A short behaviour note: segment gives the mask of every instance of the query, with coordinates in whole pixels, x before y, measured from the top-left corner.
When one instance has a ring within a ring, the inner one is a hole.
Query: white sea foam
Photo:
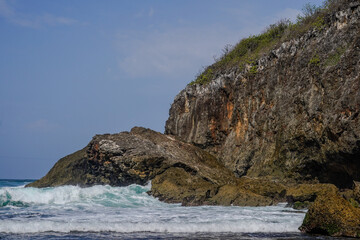
[[[146,192],[150,189],[151,185],[145,186],[132,185],[127,187],[96,186],[88,188],[82,188],[74,186],[69,186],[41,189],[17,187],[6,187],[0,188],[0,211],[0,232],[7,233],[33,233],[53,231],[58,232],[69,232],[73,231],[84,232],[100,232],[109,231],[125,233],[140,232],[170,232],[174,233],[217,232],[246,232],[250,233],[261,232],[297,232],[305,213],[291,211],[283,206],[259,207],[226,207],[216,206],[182,207],[177,204],[165,204],[150,196]]]
[[[174,233],[179,232],[183,233],[208,232],[244,232],[248,233],[261,232],[298,232],[298,223],[263,223],[256,221],[251,222],[235,223],[224,222],[220,223],[199,223],[195,224],[191,223],[140,223],[124,223],[80,222],[34,221],[24,223],[20,222],[6,221],[0,225],[0,232],[11,233],[32,233],[53,231],[58,232],[69,232],[73,231],[84,232],[102,232],[107,231],[120,232],[124,232],[128,233],[133,232],[169,232]]]

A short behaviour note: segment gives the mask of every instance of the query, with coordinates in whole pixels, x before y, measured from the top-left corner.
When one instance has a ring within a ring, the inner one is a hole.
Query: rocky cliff
[[[292,38],[287,38],[259,57],[244,64],[218,68],[219,62],[207,68],[201,77],[210,79],[205,83],[199,81],[189,85],[176,96],[170,110],[170,116],[166,123],[166,134],[174,135],[186,142],[191,143],[215,155],[224,165],[238,176],[260,177],[265,176],[273,179],[300,182],[308,181],[313,182],[333,183],[340,187],[350,187],[354,180],[360,180],[360,124],[359,119],[360,95],[360,1],[339,1],[343,3],[316,17],[306,31]],[[240,47],[236,46],[229,56]],[[291,31],[297,27],[289,26]]]

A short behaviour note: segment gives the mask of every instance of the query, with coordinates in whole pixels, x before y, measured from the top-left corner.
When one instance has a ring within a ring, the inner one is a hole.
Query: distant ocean
[[[231,207],[215,206],[183,207],[178,204],[167,204],[159,201],[145,193],[151,188],[150,184],[146,186],[132,185],[125,187],[95,186],[87,188],[72,186],[39,189],[23,187],[33,180],[0,180],[0,239],[332,239],[324,237],[316,237],[303,234],[298,231],[304,217],[305,211],[296,211],[281,204],[277,206],[263,207]]]

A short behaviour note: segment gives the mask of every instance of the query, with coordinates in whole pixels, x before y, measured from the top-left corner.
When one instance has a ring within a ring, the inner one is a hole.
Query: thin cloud
[[[143,9],[132,16],[136,19],[147,17],[151,18],[151,16],[152,18],[155,12],[153,8],[154,7],[150,7],[150,9],[148,11]]]
[[[151,7],[148,13],[148,16],[151,17],[154,15],[154,9]]]
[[[59,127],[57,124],[49,122],[48,120],[44,119],[40,119],[29,123],[25,126],[27,130],[35,132],[46,132],[51,131]]]
[[[78,21],[70,18],[62,17],[55,16],[51,14],[46,14],[39,16],[33,16],[25,15],[16,11],[13,7],[10,6],[6,0],[0,0],[0,16],[13,24],[24,27],[37,28],[44,26],[68,25],[72,25],[80,22]]]

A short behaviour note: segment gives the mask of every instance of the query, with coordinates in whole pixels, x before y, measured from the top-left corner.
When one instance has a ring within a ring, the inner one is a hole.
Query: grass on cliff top
[[[315,29],[319,31],[323,30],[326,26],[325,21],[325,16],[350,0],[327,0],[320,6],[313,5],[309,3],[304,6],[302,10],[302,14],[298,15],[296,23],[292,23],[289,19],[280,20],[280,21],[267,27],[263,33],[245,38],[234,46],[226,45],[223,51],[223,55],[219,58],[215,60],[215,63],[205,68],[201,73],[197,75],[195,80],[188,84],[193,85],[198,84],[203,85],[208,83],[215,78],[216,75],[225,70],[233,69],[237,69],[241,71],[247,69],[248,78],[249,77],[255,76],[257,72],[257,60],[263,55],[278,46],[283,42],[292,39],[297,38],[311,29]]]

